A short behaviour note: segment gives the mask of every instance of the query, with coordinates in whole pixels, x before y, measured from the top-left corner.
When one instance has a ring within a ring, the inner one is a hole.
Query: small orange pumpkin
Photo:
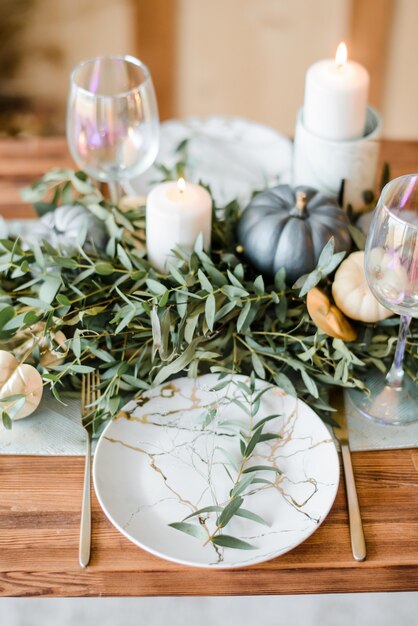
[[[356,340],[357,334],[355,329],[341,311],[334,305],[331,302],[327,295],[317,288],[313,288],[308,292],[306,302],[309,315],[318,328],[330,336],[336,338],[349,342]]]

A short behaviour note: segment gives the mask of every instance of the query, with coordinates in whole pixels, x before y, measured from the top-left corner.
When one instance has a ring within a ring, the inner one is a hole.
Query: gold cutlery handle
[[[90,434],[86,431],[86,449],[85,468],[82,507],[80,530],[79,557],[80,567],[86,567],[90,561],[91,541],[91,501],[90,497],[91,455],[91,449]]]
[[[352,551],[354,559],[358,561],[363,561],[366,557],[366,546],[357,494],[353,471],[349,446],[342,443],[341,448],[344,472],[348,506],[350,533]]]

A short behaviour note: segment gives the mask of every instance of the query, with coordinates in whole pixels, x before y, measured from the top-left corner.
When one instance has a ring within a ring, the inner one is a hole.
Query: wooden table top
[[[368,551],[367,561],[356,563],[351,554],[344,484],[342,480],[336,500],[326,521],[308,540],[292,551],[271,561],[243,569],[216,571],[194,569],[161,560],[134,546],[110,524],[93,496],[92,527],[92,560],[86,571],[78,566],[78,545],[84,458],[0,456],[0,596],[89,596],[240,595],[418,590],[418,449],[353,453],[353,462]],[[31,217],[31,209],[20,201],[18,190],[54,166],[71,165],[63,139],[0,140],[0,213],[9,218]],[[391,161],[393,177],[418,170],[418,142],[386,142],[382,143],[382,158]]]

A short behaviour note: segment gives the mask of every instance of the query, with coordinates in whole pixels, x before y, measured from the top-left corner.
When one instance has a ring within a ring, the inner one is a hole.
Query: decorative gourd
[[[357,336],[357,332],[339,309],[331,303],[327,295],[317,288],[313,288],[308,292],[306,302],[309,315],[318,328],[330,336],[336,338],[349,342],[355,340]]]
[[[321,252],[328,241],[333,236],[335,240],[335,252],[348,251],[351,246],[351,239],[348,229],[348,217],[338,205],[337,200],[310,187],[300,186],[293,189],[288,185],[279,185],[256,195],[244,211],[238,225],[238,243],[243,246],[244,254],[257,270],[266,275],[274,275],[277,270],[284,266],[288,284],[293,284],[299,277],[315,268]]]
[[[53,247],[75,247],[79,244],[80,233],[86,232],[86,241],[87,245],[93,246],[99,250],[104,248],[108,240],[108,236],[105,223],[94,215],[85,207],[81,205],[62,205],[54,210],[45,214],[34,227],[34,231],[30,233],[32,241],[34,236],[40,241],[45,238]]]
[[[332,292],[335,303],[342,312],[352,319],[372,323],[390,317],[393,313],[379,303],[368,286],[364,268],[364,251],[358,251],[353,253],[346,259],[341,264],[336,273],[332,287]]]
[[[18,331],[12,338],[3,343],[3,347],[7,350],[13,353],[18,360],[22,360],[27,354],[29,363],[34,362],[31,354],[32,350],[37,346],[39,351],[39,363],[46,368],[53,366],[62,364],[69,349],[67,339],[63,332],[59,330],[53,332],[45,330],[46,324],[42,321]]]
[[[22,395],[26,397],[23,405],[14,415],[12,410],[16,405],[19,400],[12,400],[9,402],[1,402],[0,405],[1,410],[10,413],[10,417],[15,420],[29,416],[38,406],[42,397],[43,387],[42,377],[34,366],[27,364],[20,364],[12,354],[4,350],[0,350],[0,399],[4,399],[11,396]]]

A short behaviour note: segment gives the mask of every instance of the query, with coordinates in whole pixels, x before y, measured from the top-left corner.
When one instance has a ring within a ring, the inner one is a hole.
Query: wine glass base
[[[374,372],[367,375],[364,382],[370,391],[369,397],[362,391],[355,389],[348,390],[348,395],[352,403],[359,412],[365,417],[379,423],[389,425],[404,425],[418,420],[418,391],[417,384],[408,377],[404,376],[403,386],[400,388],[391,388],[386,383],[385,375],[379,372]]]

